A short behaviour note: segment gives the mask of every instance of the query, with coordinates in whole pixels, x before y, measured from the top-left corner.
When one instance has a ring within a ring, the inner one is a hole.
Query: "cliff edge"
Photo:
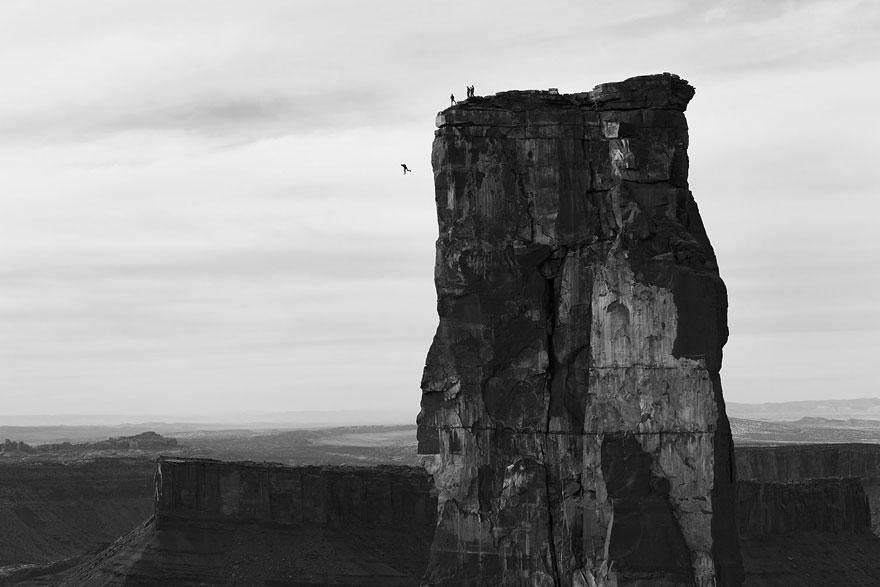
[[[867,444],[840,443],[836,444],[810,444],[771,446],[737,447],[736,462],[739,480],[764,482],[787,483],[817,479],[855,477],[859,479],[869,500],[872,530],[875,535],[880,536],[880,444]]]
[[[439,113],[432,154],[439,233],[435,274],[440,322],[426,361],[419,418],[419,449],[439,491],[438,521],[426,579],[432,583],[578,584],[621,585],[650,580],[660,584],[737,585],[743,578],[735,524],[732,447],[719,376],[722,347],[727,338],[726,291],[688,183],[688,134],[684,111],[695,90],[676,75],[661,74],[597,86],[592,92],[565,95],[535,91],[514,91],[470,99]]]
[[[336,584],[373,585],[417,585],[426,565],[428,542],[435,520],[436,498],[428,476],[420,469],[396,466],[364,467],[287,467],[271,463],[225,462],[206,459],[163,458],[158,461],[155,492],[155,514],[148,521],[87,562],[60,577],[52,578],[52,584],[81,585],[217,585],[221,584],[320,585]]]

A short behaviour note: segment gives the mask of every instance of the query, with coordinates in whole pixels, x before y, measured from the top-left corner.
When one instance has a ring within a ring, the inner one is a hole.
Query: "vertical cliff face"
[[[810,445],[795,445],[740,447],[736,452],[736,462],[740,479],[767,482],[785,483],[820,478],[845,477],[857,477],[868,483],[880,483],[880,445],[868,444],[828,444],[822,445],[812,444]]]
[[[872,531],[880,537],[880,446],[872,444],[830,444],[826,445],[798,445],[751,447],[739,447],[736,452],[736,462],[739,479],[759,482],[788,483],[824,478],[857,477],[861,482],[870,504]]]
[[[426,475],[421,470],[400,466],[360,467],[289,467],[268,463],[243,463],[216,461],[208,459],[159,458],[156,476],[156,517],[159,524],[170,521],[258,523],[279,526],[313,524],[328,528],[364,528],[407,532],[414,536],[422,536],[429,532],[435,521],[436,499]]]
[[[271,463],[226,462],[204,459],[160,458],[156,474],[155,516],[90,560],[45,584],[90,585],[416,585],[424,571],[430,534],[435,524],[436,497],[428,475],[421,469],[393,466],[367,467],[287,467]]]
[[[760,483],[752,481],[740,481],[737,485],[737,514],[739,534],[745,538],[764,538],[776,535],[787,535],[820,532],[867,534],[871,531],[871,517],[868,499],[858,478],[832,478],[828,479],[814,479],[798,483]]]
[[[666,584],[739,584],[742,573],[735,526],[731,439],[720,387],[721,349],[727,337],[725,289],[688,184],[687,127],[683,111],[695,91],[682,79],[666,73],[602,85],[587,93],[507,92],[486,98],[472,98],[439,114],[433,154],[439,232],[435,273],[440,323],[425,365],[418,448],[440,492],[438,519],[427,576],[435,584],[499,580],[512,584],[631,584],[647,578]]]

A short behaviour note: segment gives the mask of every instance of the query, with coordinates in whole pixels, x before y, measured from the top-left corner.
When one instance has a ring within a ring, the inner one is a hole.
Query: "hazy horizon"
[[[31,426],[107,426],[153,424],[257,425],[263,426],[280,425],[328,425],[335,426],[358,425],[392,425],[411,424],[415,426],[416,413],[390,410],[307,410],[303,411],[277,412],[244,411],[232,412],[183,413],[179,414],[158,412],[141,414],[85,413],[49,414],[0,414],[0,427]]]
[[[366,410],[310,410],[279,412],[241,411],[234,412],[162,413],[132,414],[91,413],[43,414],[0,414],[0,428],[31,427],[73,427],[82,426],[115,427],[158,424],[173,425],[251,426],[256,428],[285,427],[382,426],[415,425],[416,412],[393,410]],[[843,410],[845,415],[835,414],[833,409],[847,404],[870,403],[875,410],[863,415],[880,417],[880,405],[880,397],[754,402],[726,401],[728,412],[733,417],[738,417],[731,413],[756,408],[768,408],[794,406],[832,409],[824,417],[851,417],[861,412]]]
[[[435,114],[473,83],[478,95],[530,88],[575,92],[636,75],[672,71],[691,81],[697,91],[687,113],[690,130],[690,183],[729,291],[731,337],[725,349],[722,381],[727,402],[759,402],[880,396],[875,358],[880,351],[880,255],[876,153],[880,152],[880,34],[880,4],[854,1],[759,2],[755,0],[639,2],[626,6],[551,1],[540,8],[505,3],[297,2],[39,1],[0,4],[0,72],[6,82],[0,101],[0,333],[0,398],[3,414],[197,414],[351,409],[417,414],[422,366],[437,323],[433,274],[436,223],[430,154]],[[402,177],[402,161],[414,171]]]

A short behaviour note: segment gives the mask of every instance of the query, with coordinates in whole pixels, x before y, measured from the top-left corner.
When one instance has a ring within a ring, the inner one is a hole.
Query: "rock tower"
[[[465,100],[439,114],[432,154],[439,228],[435,274],[440,322],[426,361],[419,427],[419,449],[439,491],[438,519],[426,580],[438,584],[623,585],[738,585],[743,575],[735,526],[732,444],[720,383],[721,350],[728,336],[726,291],[688,183],[688,134],[684,111],[695,90],[676,75],[661,74],[601,85],[590,92],[564,95],[547,91],[513,91]]]

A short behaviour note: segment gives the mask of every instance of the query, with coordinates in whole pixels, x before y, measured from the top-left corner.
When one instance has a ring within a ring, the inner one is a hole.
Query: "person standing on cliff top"
[[[454,94],[451,94],[450,96],[451,106],[454,106],[456,103],[454,96]]]

